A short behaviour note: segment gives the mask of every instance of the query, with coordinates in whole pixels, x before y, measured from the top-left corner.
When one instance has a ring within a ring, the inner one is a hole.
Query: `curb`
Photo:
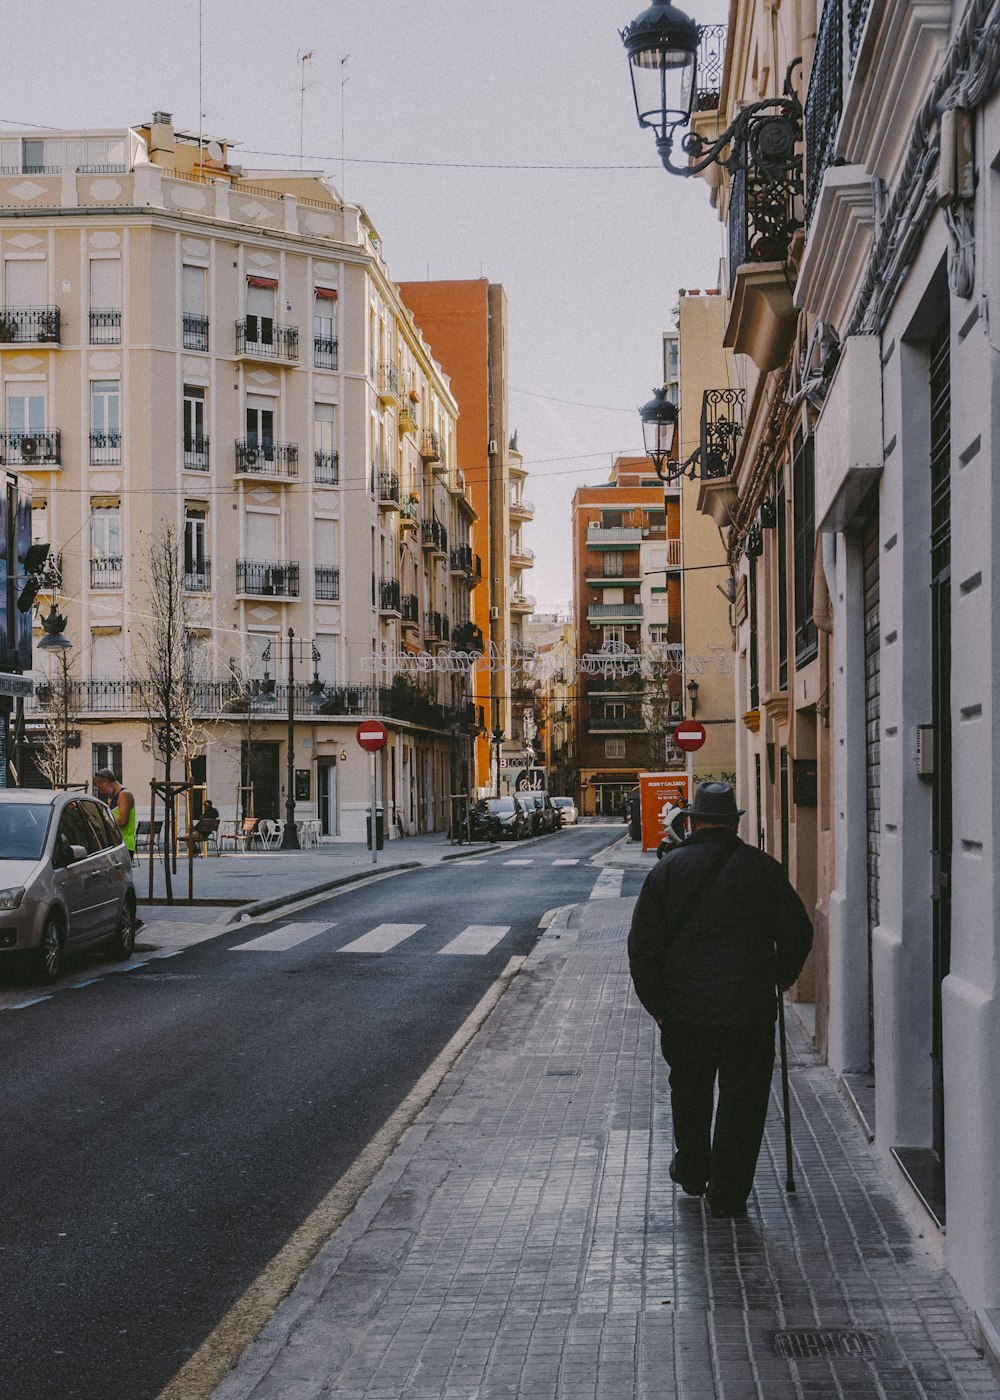
[[[1000,1309],[988,1309],[975,1312],[975,1323],[977,1336],[984,1353],[984,1357],[1000,1381]]]

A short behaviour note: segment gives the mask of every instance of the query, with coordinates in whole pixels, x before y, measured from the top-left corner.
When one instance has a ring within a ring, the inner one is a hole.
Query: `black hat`
[[[723,820],[731,819],[743,814],[746,809],[740,809],[736,806],[735,791],[729,783],[721,782],[705,782],[698,786],[695,793],[694,801],[685,805],[682,809],[685,814],[694,817]]]

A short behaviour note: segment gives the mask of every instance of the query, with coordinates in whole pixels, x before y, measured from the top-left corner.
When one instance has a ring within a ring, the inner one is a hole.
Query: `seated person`
[[[180,838],[181,842],[187,844],[195,853],[199,854],[197,848],[219,829],[220,823],[219,812],[206,796],[200,816],[195,820],[190,832]]]

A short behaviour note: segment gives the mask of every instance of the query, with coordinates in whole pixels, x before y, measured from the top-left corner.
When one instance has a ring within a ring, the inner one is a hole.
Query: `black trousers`
[[[743,1204],[751,1192],[765,1124],[775,1053],[773,1023],[717,1026],[674,1022],[663,1024],[660,1047],[668,1064],[678,1177],[685,1182],[707,1181],[709,1201],[729,1206]],[[714,1133],[712,1129],[714,1093],[717,1078],[719,1091]]]

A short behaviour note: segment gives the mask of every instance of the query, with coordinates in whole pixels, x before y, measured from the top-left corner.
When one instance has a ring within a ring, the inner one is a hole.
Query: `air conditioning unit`
[[[490,608],[490,621],[498,621],[500,617],[500,610],[498,606],[494,606]]]
[[[494,455],[498,453],[498,445],[496,440],[490,439],[488,447],[489,453]]]
[[[37,436],[25,435],[20,439],[20,454],[22,462],[27,463],[35,461],[41,453],[41,444]]]

